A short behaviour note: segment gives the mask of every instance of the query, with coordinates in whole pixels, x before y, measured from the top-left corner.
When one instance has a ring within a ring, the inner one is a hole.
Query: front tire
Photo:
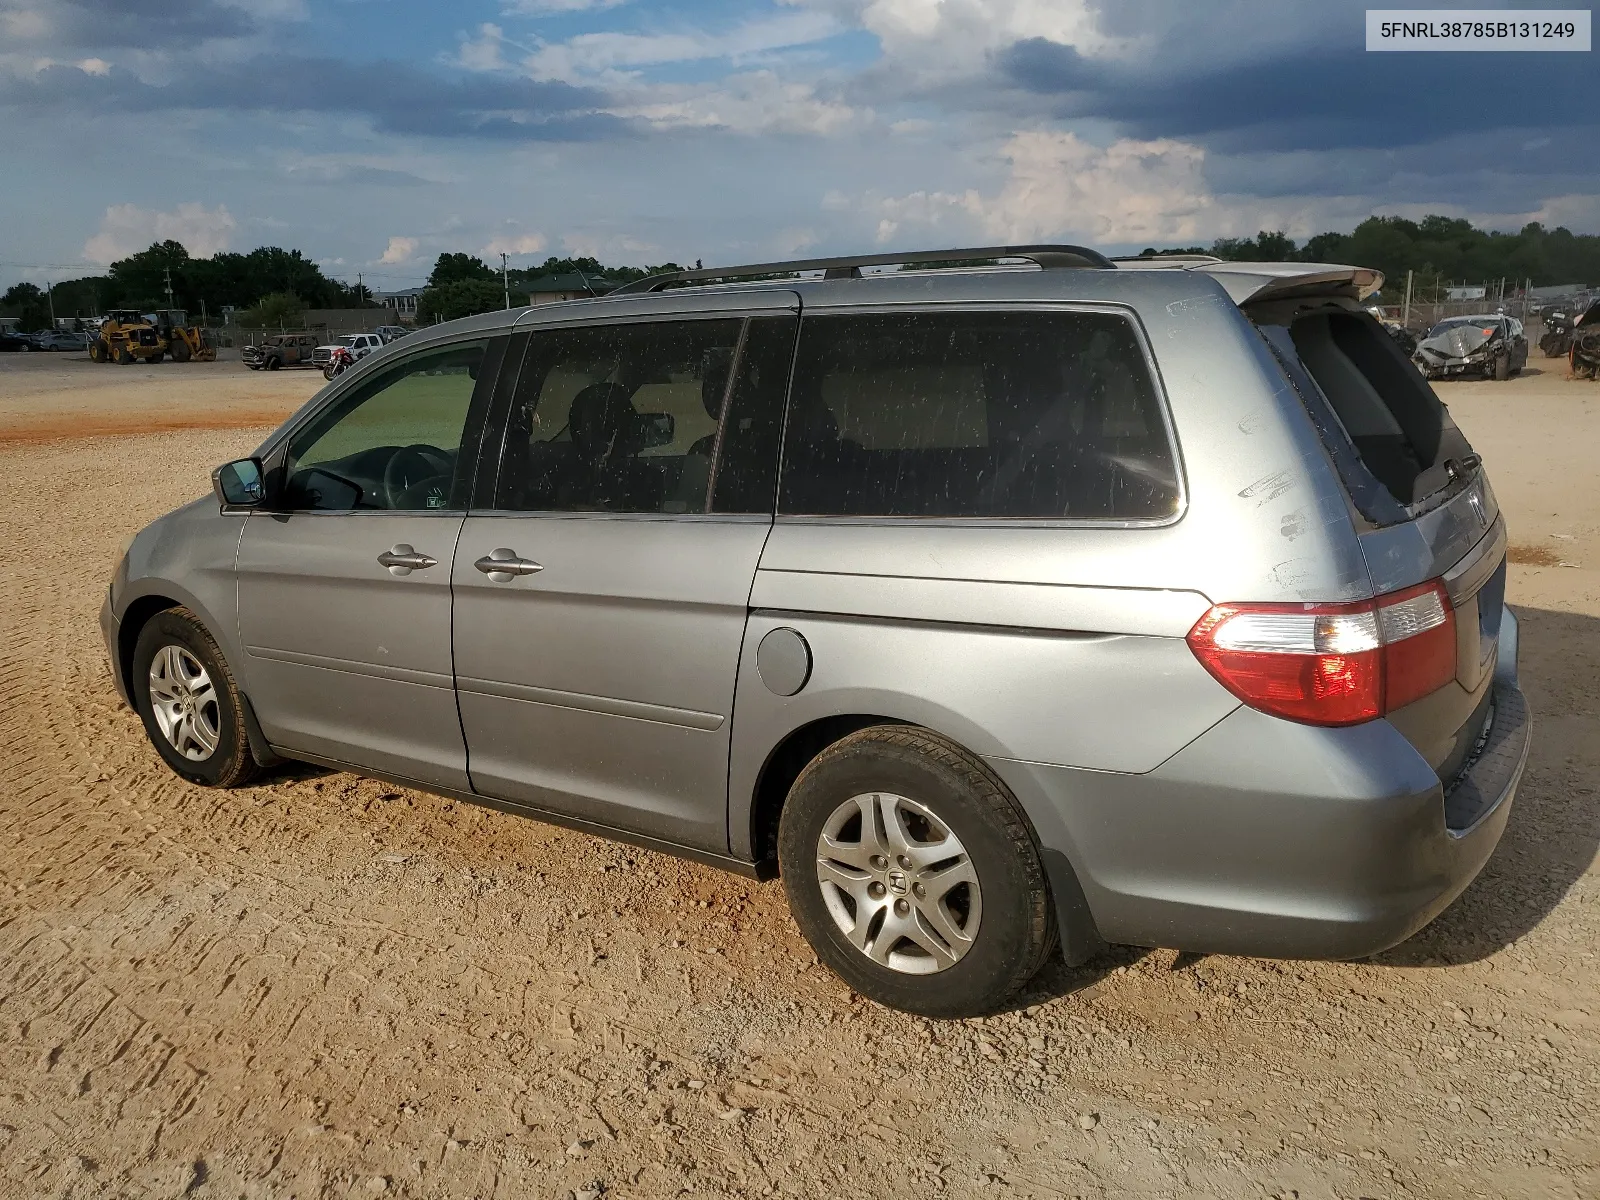
[[[1034,976],[1056,943],[1056,928],[1049,888],[1033,832],[1017,801],[982,761],[931,731],[904,726],[874,726],[831,745],[804,769],[789,793],[780,819],[778,857],[792,914],[819,957],[854,990],[886,1006],[929,1017],[962,1019],[999,1009]]]
[[[1509,355],[1501,355],[1494,360],[1492,376],[1495,381],[1507,381],[1511,376]]]
[[[141,629],[133,655],[133,690],[138,711],[153,746],[173,771],[190,782],[211,787],[239,787],[258,773],[243,719],[243,705],[232,674],[213,638],[191,611],[180,607],[158,613]]]

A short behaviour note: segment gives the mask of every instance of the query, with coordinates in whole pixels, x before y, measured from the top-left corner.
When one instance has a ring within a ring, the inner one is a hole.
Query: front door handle
[[[394,576],[407,576],[414,570],[424,569],[437,565],[437,560],[426,554],[418,552],[409,544],[397,543],[389,550],[377,555],[377,562],[388,569]]]
[[[531,575],[544,570],[542,564],[518,556],[513,550],[502,547],[493,550],[488,554],[475,561],[474,566],[492,581],[500,583],[508,582],[519,576]]]

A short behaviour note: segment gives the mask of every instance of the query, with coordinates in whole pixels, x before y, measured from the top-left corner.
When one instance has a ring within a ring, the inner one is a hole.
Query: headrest
[[[580,458],[589,463],[597,463],[608,458],[623,458],[635,456],[645,445],[643,424],[630,402],[634,388],[618,383],[597,383],[584,388],[574,396],[569,413],[569,429],[574,447]]]

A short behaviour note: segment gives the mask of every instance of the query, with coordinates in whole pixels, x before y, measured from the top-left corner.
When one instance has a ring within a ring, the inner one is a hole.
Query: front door
[[[246,522],[237,557],[240,635],[246,651],[245,687],[267,739],[272,745],[447,787],[467,788],[465,748],[456,711],[452,677],[450,572],[477,453],[462,444],[487,399],[486,342],[478,339],[414,354],[336,398],[289,437],[275,511],[254,511]]]
[[[747,318],[714,316],[534,332],[511,400],[501,464],[484,502],[465,522],[454,563],[456,682],[473,786],[483,794],[708,851],[727,853],[727,774],[734,685],[756,565],[770,528],[776,452],[796,319],[786,314]]]

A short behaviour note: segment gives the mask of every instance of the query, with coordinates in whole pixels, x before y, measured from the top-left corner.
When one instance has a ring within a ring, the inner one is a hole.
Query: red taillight
[[[1432,582],[1356,604],[1225,604],[1212,607],[1190,631],[1187,641],[1200,662],[1228,689],[1251,707],[1299,722],[1321,725],[1348,725],[1370,720],[1411,703],[1445,685],[1455,676],[1456,638],[1453,609],[1441,584]]]

